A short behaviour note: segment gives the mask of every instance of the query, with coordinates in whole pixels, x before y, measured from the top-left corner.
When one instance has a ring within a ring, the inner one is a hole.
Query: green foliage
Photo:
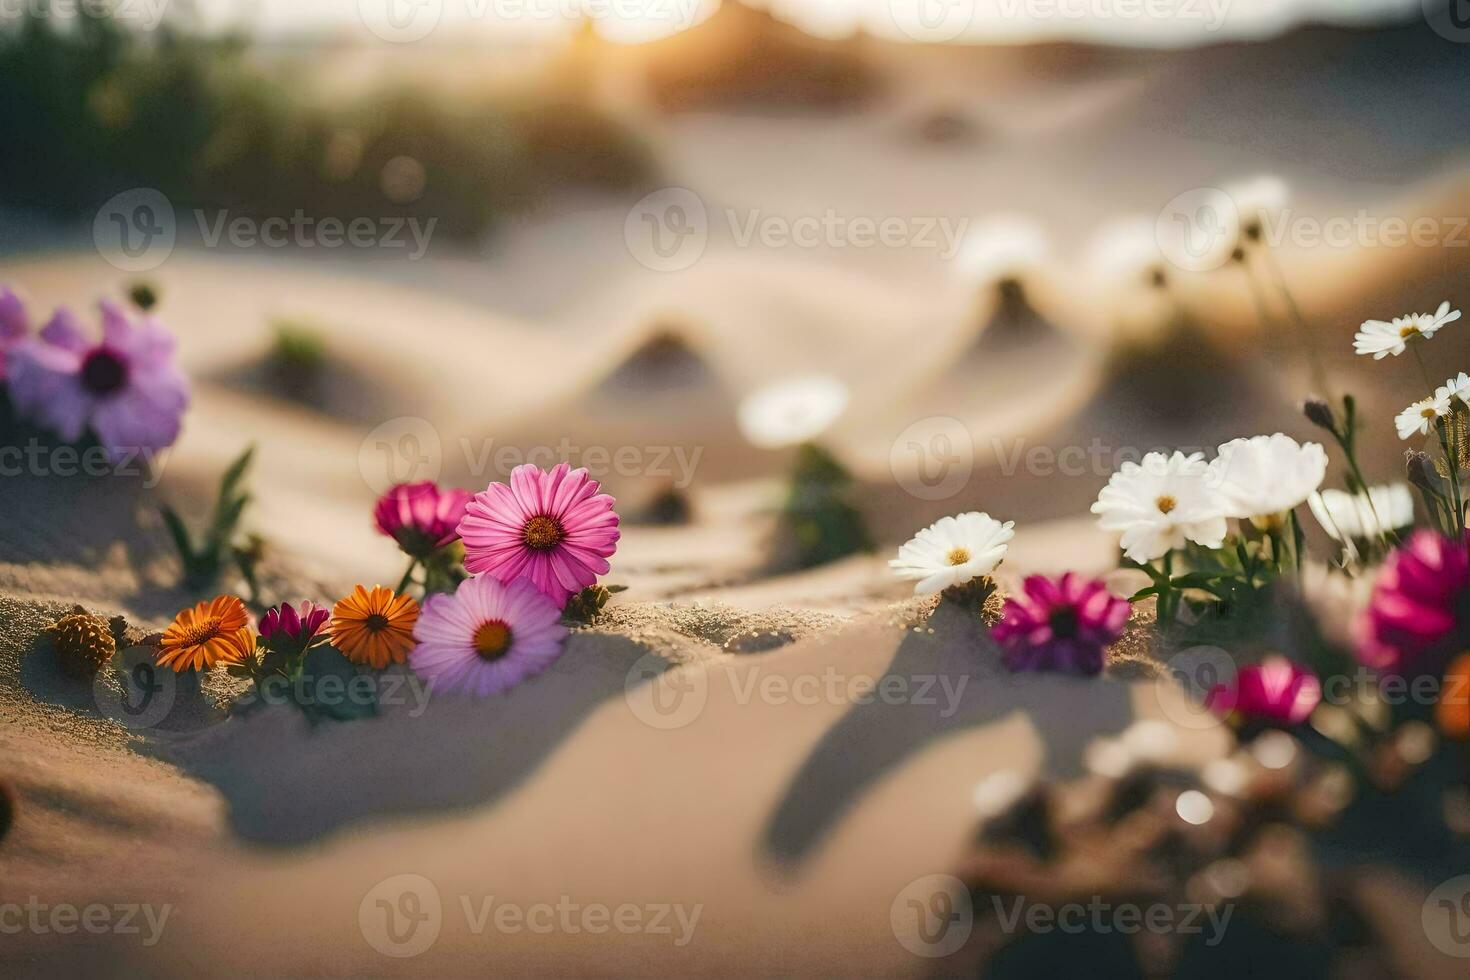
[[[36,166],[37,153],[0,154],[0,201],[66,219],[92,216],[99,203],[130,187],[153,187],[179,208],[218,208],[254,218],[305,216],[436,218],[435,235],[475,238],[499,215],[537,199],[553,184],[587,183],[614,188],[641,187],[652,171],[646,147],[584,103],[549,107],[545,100],[450,105],[444,97],[409,90],[370,93],[355,103],[312,104],[283,69],[270,76],[249,57],[249,42],[242,36],[203,37],[186,32],[185,15],[169,16],[147,35],[128,31],[107,17],[56,18],[32,11],[0,35],[0,73],[6,94],[0,101],[0,132],[44,155],[46,166]],[[418,194],[389,196],[383,188],[384,165],[407,156],[423,167],[424,185]]]
[[[310,374],[320,371],[327,358],[326,346],[319,332],[311,325],[300,321],[278,320],[274,325],[274,337],[270,356],[274,364],[289,371]]]
[[[213,586],[228,565],[233,564],[246,580],[252,604],[258,595],[256,571],[264,550],[264,540],[258,535],[239,536],[239,528],[243,514],[252,497],[245,487],[247,473],[255,450],[251,445],[232,463],[223,475],[210,520],[197,540],[178,513],[170,505],[161,507],[162,518],[181,559],[185,585],[192,589],[203,590]]]
[[[799,447],[790,490],[782,515],[782,537],[789,542],[794,563],[801,568],[813,567],[872,549],[873,543],[860,513],[849,501],[852,479],[851,475],[834,456],[815,444],[806,443]]]

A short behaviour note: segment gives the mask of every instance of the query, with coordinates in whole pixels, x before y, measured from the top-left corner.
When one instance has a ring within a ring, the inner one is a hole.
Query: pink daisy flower
[[[1306,720],[1322,699],[1321,683],[1313,674],[1279,655],[1268,657],[1260,663],[1241,667],[1231,682],[1214,686],[1206,695],[1205,702],[1209,708],[1224,717],[1234,716],[1245,721],[1284,725],[1296,725]]]
[[[381,533],[393,538],[404,552],[414,557],[423,558],[457,539],[457,526],[464,516],[470,493],[460,488],[440,488],[430,480],[417,483],[395,485],[382,495],[375,508],[374,520]]]
[[[101,303],[103,338],[95,343],[87,340],[74,314],[62,307],[36,338],[23,339],[8,351],[6,368],[11,397],[18,415],[49,429],[65,442],[76,443],[89,428],[113,461],[132,453],[159,450],[173,444],[179,433],[181,417],[188,402],[187,383],[173,363],[174,339],[156,320],[146,317],[134,325],[114,302]]]
[[[1022,595],[1006,599],[1001,620],[992,628],[992,636],[1002,648],[1004,666],[1013,671],[1056,671],[1094,675],[1104,668],[1106,648],[1120,638],[1130,612],[1130,603],[1109,593],[1104,583],[1069,572],[1054,580],[1038,574],[1025,578]]]
[[[568,630],[560,624],[560,609],[525,579],[506,584],[484,574],[463,583],[454,594],[434,594],[427,598],[413,632],[418,645],[408,656],[409,666],[438,693],[460,691],[482,697],[499,693],[544,670],[560,656]]]
[[[457,530],[465,545],[465,568],[472,573],[487,573],[505,583],[526,577],[560,608],[571,595],[596,582],[598,576],[609,572],[608,556],[613,554],[620,536],[614,498],[599,492],[600,486],[583,467],[572,471],[567,463],[560,463],[548,473],[529,463],[513,470],[508,484],[493,484],[473,497]]]

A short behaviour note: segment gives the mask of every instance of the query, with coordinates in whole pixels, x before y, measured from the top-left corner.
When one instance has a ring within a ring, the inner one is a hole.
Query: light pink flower
[[[415,673],[429,682],[434,693],[461,691],[481,697],[499,693],[544,670],[560,656],[568,630],[560,624],[560,609],[525,579],[506,584],[484,575],[465,581],[454,594],[437,593],[427,598],[413,632],[418,645],[409,655],[408,662]]]
[[[100,342],[88,341],[74,313],[62,307],[36,338],[23,339],[8,351],[6,368],[11,397],[18,415],[54,432],[64,442],[75,443],[90,429],[112,460],[120,460],[130,453],[157,451],[172,444],[179,434],[181,417],[188,402],[188,385],[173,363],[174,340],[167,330],[149,316],[131,323],[119,306],[106,301],[101,304],[103,335]]]
[[[598,576],[606,573],[620,535],[614,497],[599,492],[600,484],[590,478],[585,467],[574,470],[562,462],[548,473],[529,463],[515,468],[508,484],[493,484],[473,497],[457,530],[465,546],[465,568],[472,573],[486,573],[505,583],[526,577],[560,608],[571,595],[596,582]]]

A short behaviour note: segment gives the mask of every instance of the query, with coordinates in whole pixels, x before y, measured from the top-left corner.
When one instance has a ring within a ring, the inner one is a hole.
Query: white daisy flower
[[[1251,242],[1260,241],[1272,224],[1284,211],[1289,194],[1287,185],[1282,179],[1269,175],[1262,175],[1252,179],[1229,185],[1224,188],[1234,203],[1238,213],[1240,233]]]
[[[1141,462],[1126,462],[1111,478],[1090,510],[1099,516],[1099,526],[1105,530],[1122,532],[1121,544],[1127,557],[1138,563],[1152,561],[1190,541],[1208,548],[1219,548],[1228,530],[1222,498],[1211,485],[1208,466],[1202,453],[1187,455],[1176,451],[1171,457],[1157,452],[1147,454]]]
[[[1447,380],[1445,384],[1437,389],[1435,393],[1435,398],[1443,398],[1450,402],[1452,408],[1455,398],[1464,403],[1470,404],[1470,374],[1461,371],[1456,377]]]
[[[978,285],[990,285],[1008,278],[1023,279],[1045,264],[1050,252],[1049,240],[1043,228],[1033,219],[1019,215],[1002,215],[991,218],[976,226],[967,234],[955,258],[955,268],[963,278]]]
[[[985,513],[969,512],[955,516],[945,517],[919,532],[899,549],[898,558],[888,562],[900,578],[917,580],[914,590],[916,595],[932,594],[990,573],[1000,564],[1014,535],[1014,522],[998,522]]]
[[[1328,536],[1337,541],[1376,539],[1385,530],[1398,530],[1412,525],[1414,518],[1414,503],[1411,491],[1406,483],[1371,486],[1365,494],[1352,494],[1338,489],[1328,489],[1312,495],[1309,501],[1311,512]]]
[[[1451,408],[1449,396],[1442,394],[1445,389],[1440,389],[1435,395],[1412,404],[1397,415],[1395,420],[1398,434],[1401,439],[1408,439],[1417,434],[1427,435],[1438,420],[1448,414]]]
[[[757,390],[742,400],[737,412],[737,422],[743,434],[754,445],[761,448],[774,449],[811,441],[821,435],[841,416],[849,401],[848,389],[841,381],[827,376],[811,376],[785,380]]]
[[[1443,326],[1460,318],[1462,311],[1450,309],[1449,301],[1443,301],[1434,314],[1409,314],[1395,318],[1390,322],[1375,320],[1364,321],[1354,339],[1355,352],[1362,355],[1371,354],[1376,360],[1391,355],[1396,356],[1404,352],[1408,342],[1416,336],[1428,339]]]
[[[1218,456],[1210,465],[1210,480],[1223,499],[1225,516],[1239,518],[1261,518],[1282,514],[1305,502],[1320,485],[1325,477],[1328,461],[1325,449],[1318,443],[1301,444],[1280,432],[1273,435],[1237,439],[1220,446]]]

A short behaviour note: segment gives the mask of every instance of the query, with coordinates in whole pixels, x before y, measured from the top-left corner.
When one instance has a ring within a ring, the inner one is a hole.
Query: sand
[[[1087,235],[1114,211],[1154,211],[1181,189],[1273,169],[1304,187],[1307,213],[1462,214],[1470,198],[1453,139],[1424,115],[1404,115],[1398,157],[1377,146],[1323,162],[1310,133],[1261,117],[1247,139],[1201,123],[1247,97],[1221,93],[1222,80],[1300,60],[1303,42],[1212,51],[1196,79],[1168,55],[1106,58],[1036,78],[1024,54],[987,74],[954,53],[884,66],[912,87],[859,110],[821,115],[695,112],[651,118],[673,181],[698,189],[711,205],[791,216],[829,206],[864,215],[1035,211],[1059,243],[1054,261],[1025,284],[1037,335],[997,345],[996,297],[920,251],[742,249],[719,235],[687,275],[658,274],[632,261],[621,231],[631,201],[574,199],[507,227],[481,254],[438,254],[418,265],[179,250],[155,273],[196,400],[160,478],[6,476],[0,494],[0,776],[18,795],[16,826],[0,847],[0,899],[171,905],[161,941],[145,947],[138,935],[30,934],[0,942],[6,975],[317,976],[496,973],[882,976],[972,972],[973,955],[932,963],[908,954],[889,925],[892,902],[912,880],[957,868],[976,833],[973,786],[1000,771],[1074,777],[1088,743],[1150,717],[1175,727],[1178,757],[1195,763],[1224,750],[1224,733],[1185,711],[1175,690],[1132,664],[1097,680],[1005,674],[977,622],[927,613],[887,571],[886,556],[919,527],[944,514],[977,508],[1019,523],[1003,586],[1032,571],[1108,572],[1117,551],[1085,513],[1121,453],[1167,445],[1200,448],[1256,431],[1313,435],[1295,410],[1307,373],[1282,322],[1264,325],[1230,272],[1178,281],[1197,332],[1157,338],[1153,352],[1122,351],[1078,269]],[[227,717],[228,683],[179,693],[165,725],[131,730],[104,710],[116,700],[58,674],[38,634],[74,603],[156,629],[186,602],[156,509],[166,499],[197,519],[226,463],[251,441],[259,446],[250,525],[271,539],[266,585],[274,597],[332,599],[357,582],[396,582],[403,562],[368,522],[373,497],[390,481],[412,477],[481,487],[536,446],[633,452],[634,465],[604,474],[629,518],[608,581],[625,586],[598,627],[576,633],[557,665],[504,699],[421,701],[403,670],[388,672],[377,718],[313,727],[288,705]],[[1373,480],[1395,476],[1398,443],[1386,423],[1417,383],[1408,365],[1355,362],[1348,344],[1358,321],[1436,305],[1464,282],[1466,250],[1286,247],[1279,254],[1336,386],[1360,395]],[[851,466],[880,551],[804,572],[772,573],[767,548],[790,454],[751,449],[732,424],[732,406],[761,383],[815,371],[839,376],[855,393],[852,409],[823,441]],[[685,944],[675,915],[669,933],[475,931],[487,897],[518,905],[674,905],[699,915]],[[128,278],[83,247],[5,259],[0,280],[24,288],[37,312],[120,292]],[[383,956],[375,902],[400,874],[426,877],[442,905],[438,940],[413,958]],[[277,316],[313,323],[330,353],[324,394],[307,402],[271,387],[262,366]],[[923,460],[903,450],[944,430],[948,418],[970,439],[968,480],[938,499],[913,491]],[[971,139],[936,147],[913,138],[913,122],[979,82],[996,83]],[[636,524],[633,514],[673,486],[689,506],[687,524]],[[1425,950],[1398,906],[1380,910],[1416,970]],[[1467,360],[1470,332],[1449,330],[1435,344],[1449,366]],[[1440,62],[1429,57],[1384,104],[1405,105]],[[886,677],[913,696],[888,704],[863,693]],[[1078,471],[1058,468],[1058,451],[1097,446]],[[1357,105],[1324,112],[1320,126],[1339,131]],[[1350,35],[1330,35],[1321,57],[1355,51]],[[1393,881],[1414,908],[1422,885]],[[1349,88],[1377,79],[1354,66]]]

